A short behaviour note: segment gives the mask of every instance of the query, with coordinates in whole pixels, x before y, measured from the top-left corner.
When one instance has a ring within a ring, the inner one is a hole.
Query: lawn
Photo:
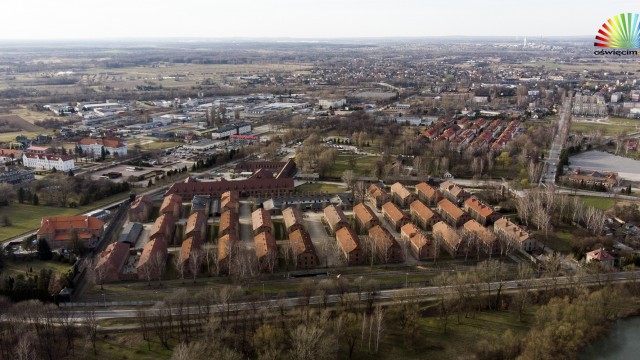
[[[599,129],[603,135],[615,136],[623,132],[630,134],[638,131],[637,125],[640,125],[640,121],[628,119],[624,119],[620,120],[615,118],[612,118],[609,123],[582,122],[576,121],[572,121],[570,125],[570,131],[573,133],[581,132],[586,134],[594,132]]]
[[[128,139],[128,148],[133,149],[135,144],[140,144],[143,151],[144,150],[162,150],[184,144],[182,142],[160,141],[153,139]]]
[[[310,193],[316,193],[320,192],[327,193],[343,193],[347,191],[346,187],[334,184],[314,183],[308,183],[299,186],[295,188],[295,192],[299,194]]]
[[[55,273],[66,274],[71,267],[71,264],[54,261],[48,261],[34,260],[30,261],[10,260],[4,260],[4,266],[1,271],[2,274],[10,276],[16,276],[21,274],[25,275],[28,267],[31,271],[32,274],[38,274],[41,269],[51,269]]]
[[[0,241],[34,230],[40,225],[41,218],[45,216],[60,216],[79,215],[113,202],[124,199],[130,195],[127,193],[122,193],[101,200],[90,205],[73,208],[64,208],[52,206],[45,206],[43,205],[35,206],[28,204],[11,203],[11,205],[0,207],[0,218],[7,216],[13,225],[6,227],[0,227]]]
[[[445,334],[436,315],[418,319],[418,324],[413,342],[408,341],[407,334],[398,329],[397,325],[388,323],[389,314],[385,315],[387,323],[384,336],[381,342],[379,354],[372,356],[358,344],[353,359],[369,359],[373,357],[377,359],[391,359],[395,360],[410,359],[466,359],[473,358],[472,353],[479,341],[484,340],[491,342],[496,340],[503,335],[505,331],[511,330],[515,336],[525,335],[530,326],[531,316],[526,314],[523,322],[519,322],[517,313],[505,311],[499,312],[484,312],[478,313],[473,317],[466,318],[461,316],[461,321],[459,325],[456,316],[451,316],[448,321],[448,328]]]
[[[594,207],[601,210],[605,211],[612,208],[615,204],[615,199],[609,198],[596,197],[588,196],[582,196],[581,198],[583,202],[586,206]]]
[[[90,346],[84,346],[79,340],[76,352],[77,358],[88,359],[130,359],[145,360],[170,359],[172,355],[172,350],[168,350],[163,347],[158,340],[157,336],[151,336],[151,350],[149,351],[147,347],[147,343],[138,332],[132,332],[118,331],[99,335],[96,345],[97,349],[97,355],[94,354]],[[176,341],[172,340],[170,345],[174,346],[178,345]]]
[[[325,175],[325,176],[330,177],[334,177],[338,178],[342,176],[343,172],[346,170],[353,170],[356,176],[370,176],[372,167],[379,158],[380,157],[375,156],[349,155],[339,155],[333,165]],[[349,158],[355,158],[355,165],[353,169],[349,163]]]
[[[571,251],[574,237],[573,234],[567,231],[557,231],[550,235],[547,244],[551,248],[557,251],[567,253]],[[543,236],[542,234],[539,236]]]

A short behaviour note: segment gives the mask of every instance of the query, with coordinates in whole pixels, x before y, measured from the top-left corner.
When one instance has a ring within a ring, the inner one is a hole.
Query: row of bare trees
[[[527,226],[534,226],[540,231],[544,232],[547,237],[555,224],[557,226],[563,223],[570,224],[578,224],[582,226],[591,234],[597,236],[603,233],[606,222],[606,215],[600,210],[593,207],[586,206],[579,197],[556,193],[556,189],[553,186],[549,186],[545,189],[533,189],[525,193],[525,195],[517,199],[516,207],[520,218]]]
[[[88,356],[91,351],[96,355],[97,330],[98,324],[94,311],[85,311],[83,320],[79,322],[74,313],[66,308],[59,308],[53,304],[49,304],[36,300],[29,300],[13,304],[7,298],[0,298],[0,315],[4,316],[0,326],[0,358],[5,359],[33,360],[40,359],[54,360],[71,356],[82,358]],[[82,341],[79,347],[78,341]]]

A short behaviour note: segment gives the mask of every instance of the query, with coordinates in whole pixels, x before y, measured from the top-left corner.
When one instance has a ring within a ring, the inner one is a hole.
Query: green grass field
[[[23,274],[23,276],[28,268],[32,270],[32,274],[38,274],[41,269],[50,269],[57,273],[66,274],[71,267],[70,263],[64,263],[56,261],[48,261],[34,260],[30,261],[10,260],[5,260],[3,268],[0,272],[5,275],[12,276]]]
[[[90,205],[73,208],[65,208],[41,205],[35,206],[28,204],[13,203],[7,206],[0,207],[0,217],[7,216],[13,225],[7,227],[0,227],[0,241],[31,231],[39,227],[42,217],[47,216],[61,216],[78,215],[92,210],[113,202],[124,199],[130,195],[127,193],[122,193],[101,200]]]
[[[295,188],[295,192],[299,194],[323,192],[324,193],[343,193],[347,191],[346,187],[332,184],[314,183],[308,183],[299,186]]]
[[[599,129],[603,135],[615,136],[624,132],[628,134],[637,132],[639,131],[640,121],[631,119],[615,118],[611,117],[610,120],[610,124],[606,124],[591,122],[584,122],[572,121],[570,125],[570,131],[573,133],[581,132],[587,134],[592,133]]]
[[[588,206],[593,207],[605,211],[612,208],[615,204],[615,199],[609,198],[596,197],[586,196],[582,196],[581,198],[584,204]]]
[[[380,158],[376,156],[346,155],[339,155],[333,165],[325,175],[328,177],[341,177],[345,170],[353,170],[356,176],[370,176],[371,170],[374,163]],[[349,158],[356,158],[355,167],[352,168],[349,164]]]
[[[121,331],[101,334],[96,344],[97,350],[97,355],[94,354],[90,346],[83,348],[80,345],[80,349],[75,352],[83,351],[81,355],[75,358],[102,360],[103,359],[126,359],[147,360],[170,359],[172,355],[172,350],[165,349],[158,340],[157,336],[152,336],[151,343],[151,350],[149,351],[147,347],[147,343],[139,332]],[[173,346],[177,346],[179,341],[173,340],[169,343]]]

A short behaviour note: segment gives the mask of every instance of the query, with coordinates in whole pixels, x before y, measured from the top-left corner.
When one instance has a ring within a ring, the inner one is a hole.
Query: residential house
[[[468,252],[461,236],[457,230],[445,222],[441,221],[433,225],[433,236],[437,243],[443,244],[442,245],[452,257],[460,256],[464,256],[464,254]]]
[[[386,202],[382,207],[382,211],[384,219],[395,228],[396,231],[399,231],[402,226],[411,221],[402,210],[398,206],[391,202]]]
[[[324,222],[328,225],[332,234],[335,234],[340,228],[349,226],[349,222],[341,209],[333,205],[329,205],[324,210],[324,214],[323,218]]]
[[[263,208],[259,208],[252,213],[252,223],[254,236],[260,233],[265,232],[272,234],[274,233],[274,227],[272,222],[270,213]]]
[[[360,231],[368,231],[372,227],[380,224],[379,218],[377,216],[370,207],[363,203],[360,203],[354,207],[353,211],[357,226]]]
[[[371,184],[367,190],[366,199],[368,201],[372,204],[378,209],[382,209],[381,208],[383,204],[389,201],[389,196],[385,190],[381,186],[377,184]]]
[[[393,236],[387,229],[379,225],[377,225],[369,229],[369,238],[376,253],[378,260],[383,263],[395,263],[402,262],[404,258],[402,249]]]
[[[409,204],[415,200],[415,195],[399,182],[395,182],[391,187],[391,194],[394,202],[401,208],[405,208],[409,206]]]
[[[464,209],[467,213],[481,224],[484,225],[493,224],[497,220],[503,216],[494,210],[494,209],[475,197],[469,197],[464,203]]]
[[[74,245],[73,242],[76,238],[81,241],[84,247],[91,249],[95,248],[102,238],[104,229],[104,222],[95,217],[83,215],[81,216],[64,216],[42,217],[40,227],[36,233],[37,239],[47,241],[51,249],[72,249]]]
[[[303,215],[302,211],[298,208],[292,207],[284,209],[282,213],[285,226],[287,233],[291,233],[296,230],[300,230],[300,229],[304,230],[304,224]]]
[[[410,211],[411,219],[419,225],[422,229],[426,230],[431,229],[432,225],[441,220],[439,215],[434,212],[421,201],[420,200],[416,200],[410,204]]]
[[[471,219],[469,215],[453,203],[447,199],[444,199],[439,202],[437,206],[439,213],[442,217],[445,220],[451,225],[455,227],[459,227]]]
[[[149,195],[138,195],[131,205],[131,206],[128,212],[128,217],[130,222],[139,222],[143,223],[149,221],[149,216],[153,208],[153,198]]]
[[[426,203],[430,206],[435,206],[442,198],[441,193],[435,188],[424,182],[417,184],[416,187],[416,192],[418,196],[418,199]]]
[[[179,219],[181,214],[182,202],[182,198],[178,195],[172,194],[165,197],[159,211],[160,214],[171,214],[175,219]]]
[[[340,228],[335,232],[336,240],[345,258],[348,265],[361,265],[365,263],[365,253],[360,243],[360,240],[357,234],[348,226],[345,226]]]
[[[506,239],[514,242],[518,248],[524,251],[531,252],[538,248],[538,243],[533,236],[518,225],[515,224],[506,218],[503,217],[494,222],[494,231],[496,235],[505,237]]]
[[[492,231],[485,227],[477,221],[475,219],[471,219],[464,224],[463,228],[466,234],[467,239],[472,238],[478,240],[474,246],[478,246],[485,252],[490,255],[499,251],[499,246],[496,235]]]
[[[289,234],[289,239],[291,248],[297,269],[304,269],[317,267],[319,263],[315,248],[307,231],[302,228],[298,228]]]
[[[128,259],[130,247],[128,243],[122,242],[114,242],[107,246],[106,251],[101,252],[99,256],[98,261],[94,268],[96,276],[96,280],[101,284],[105,282],[112,282],[120,279],[119,275],[122,268]]]
[[[608,253],[604,248],[602,248],[586,253],[586,264],[593,263],[597,263],[601,264],[604,268],[608,269],[612,269],[614,266],[615,257]]]

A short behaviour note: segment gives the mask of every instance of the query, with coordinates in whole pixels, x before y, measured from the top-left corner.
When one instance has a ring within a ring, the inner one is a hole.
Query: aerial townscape
[[[368,37],[356,32],[336,36],[271,34],[266,20],[249,36],[187,36],[171,23],[173,15],[187,27],[181,14],[160,14],[155,22],[141,22],[131,36],[96,33],[46,36],[0,37],[0,359],[306,359],[634,359],[640,334],[640,85],[640,64],[635,57],[598,49],[611,46],[634,54],[638,42],[604,46],[606,18],[599,12],[582,14],[594,28],[532,36],[545,22],[508,29],[501,36],[480,27],[432,36],[377,32]],[[295,23],[284,9],[263,9],[273,22]],[[240,15],[208,11],[210,22]],[[628,9],[611,13],[610,18],[633,18]],[[498,20],[482,11],[475,20]]]

